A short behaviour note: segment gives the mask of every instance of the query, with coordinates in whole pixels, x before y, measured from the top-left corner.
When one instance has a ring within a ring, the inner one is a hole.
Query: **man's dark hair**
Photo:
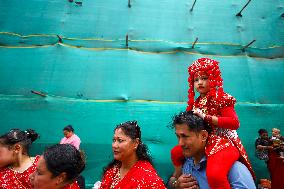
[[[185,111],[178,114],[173,117],[173,121],[171,127],[174,128],[175,128],[176,125],[186,124],[188,126],[189,130],[197,133],[201,131],[201,130],[205,130],[209,133],[213,132],[212,131],[212,129],[203,119],[196,115],[191,111]]]
[[[64,127],[63,131],[65,131],[65,130],[69,132],[74,132],[74,127],[73,129],[72,125],[66,125],[68,126]]]
[[[259,129],[258,131],[259,135],[262,135],[264,133],[268,133],[266,129]]]
[[[46,149],[43,155],[43,157],[45,160],[47,168],[52,174],[55,177],[59,175],[64,172],[65,172],[67,176],[66,181],[71,181],[78,177],[80,173],[84,170],[85,166],[85,159],[83,154],[72,145],[68,144],[57,144],[52,146],[51,146]]]

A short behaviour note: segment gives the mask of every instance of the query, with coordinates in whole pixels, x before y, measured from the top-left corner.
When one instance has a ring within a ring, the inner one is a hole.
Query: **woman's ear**
[[[201,130],[200,133],[201,139],[202,137],[202,142],[206,142],[209,134],[208,133],[206,130]]]
[[[13,149],[15,153],[19,153],[21,151],[22,147],[20,144],[15,144],[13,147]]]
[[[140,142],[140,139],[138,138],[136,138],[134,142],[134,148],[137,149]]]
[[[65,182],[67,177],[67,175],[64,171],[63,173],[60,173],[56,178],[56,185],[59,185]]]

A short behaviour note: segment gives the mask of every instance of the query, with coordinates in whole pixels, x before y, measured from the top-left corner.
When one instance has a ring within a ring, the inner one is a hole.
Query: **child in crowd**
[[[272,150],[273,148],[270,141],[269,140],[268,134],[267,130],[263,129],[259,129],[258,134],[259,132],[259,138],[256,139],[255,144],[256,151],[255,152],[256,157],[261,160],[265,160],[266,164],[268,160],[268,154],[269,150]]]
[[[273,128],[272,131],[272,136],[270,137],[270,141],[272,144],[274,150],[278,153],[279,153],[280,156],[283,156],[283,152],[284,152],[283,148],[284,142],[284,138],[282,135],[281,137],[280,129],[276,128]]]
[[[213,131],[207,142],[206,150],[207,164],[206,174],[210,188],[215,189],[219,188],[226,189],[230,189],[230,185],[227,178],[227,175],[231,167],[235,161],[239,160],[245,164],[254,176],[248,157],[236,131],[239,127],[239,122],[238,117],[234,109],[234,105],[236,101],[235,98],[223,91],[223,81],[221,77],[221,73],[217,61],[207,58],[201,58],[193,62],[194,63],[188,68],[189,76],[189,90],[187,111],[193,111],[194,113],[202,118],[212,127]],[[181,168],[184,157],[183,158],[181,147],[177,146],[171,150],[172,159],[175,169],[174,177],[177,177],[181,172]],[[194,89],[201,95],[195,100],[194,99],[195,94]]]
[[[270,139],[273,144],[273,148],[274,146],[275,148],[280,147],[280,145],[284,140],[284,139],[281,135],[280,133],[280,129],[277,128],[273,128],[272,131],[272,137],[271,135]]]

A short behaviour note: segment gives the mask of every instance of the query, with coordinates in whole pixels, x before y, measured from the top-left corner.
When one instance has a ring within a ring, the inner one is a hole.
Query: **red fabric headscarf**
[[[222,97],[224,93],[223,88],[223,81],[219,67],[219,63],[215,60],[208,58],[200,58],[192,63],[188,68],[189,77],[188,80],[189,84],[188,97],[188,102],[187,111],[188,111],[192,110],[194,103],[194,95],[195,97],[194,88],[194,77],[195,73],[202,71],[202,72],[206,72],[208,77],[210,88],[209,95],[212,96],[216,96],[216,91],[217,93],[217,97]]]

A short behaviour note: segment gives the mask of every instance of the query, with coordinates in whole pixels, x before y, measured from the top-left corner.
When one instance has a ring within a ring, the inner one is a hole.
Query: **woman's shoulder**
[[[1,168],[0,171],[0,186],[2,186],[2,184],[6,183],[7,180],[6,179],[11,177],[12,175],[12,171],[7,167],[3,167],[5,168]]]
[[[138,161],[135,166],[136,166],[137,169],[139,169],[139,177],[142,178],[143,178],[143,182],[146,183],[153,185],[160,185],[164,186],[163,181],[159,176],[157,172],[150,162],[146,161]]]
[[[36,167],[38,160],[39,162],[40,156],[41,155],[36,155],[35,157],[31,157],[32,163],[31,167]]]
[[[34,165],[35,163],[36,165],[39,160],[41,156],[39,155],[34,156],[36,157],[32,157]]]
[[[136,168],[146,171],[155,171],[155,170],[153,166],[150,162],[142,160],[139,160],[135,165]]]
[[[0,173],[1,175],[5,173],[10,170],[8,167],[2,167],[4,168],[0,168]]]
[[[8,189],[15,184],[14,175],[15,175],[14,173],[10,168],[6,167],[5,168],[1,168],[0,171],[0,188],[6,188]]]
[[[120,165],[119,167],[119,164],[114,164],[113,166],[109,168],[104,172],[103,179],[105,179],[109,177],[111,177],[116,174],[119,169]]]

